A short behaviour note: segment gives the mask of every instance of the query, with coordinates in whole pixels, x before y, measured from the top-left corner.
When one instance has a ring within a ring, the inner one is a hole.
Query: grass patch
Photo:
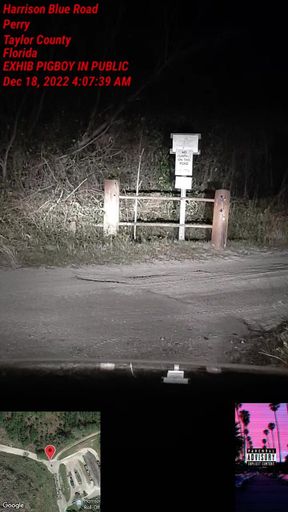
[[[288,368],[288,321],[284,321],[275,328],[267,330],[254,330],[249,337],[243,338],[241,341],[244,345],[239,345],[239,339],[237,343],[239,346],[236,356],[237,360],[232,361],[242,364],[256,365],[265,366],[270,365],[276,367],[281,367]]]
[[[103,198],[101,194],[93,192],[93,188],[79,191],[67,200],[58,188],[43,192],[34,191],[28,196],[12,193],[0,204],[0,264],[13,267],[40,265],[60,266],[74,264],[96,264],[140,262],[163,259],[181,259],[214,255],[210,244],[211,230],[189,228],[186,232],[187,242],[178,242],[178,232],[179,208],[173,202],[161,202],[156,204],[151,201],[139,201],[139,221],[176,221],[175,228],[163,228],[143,226],[137,228],[137,242],[132,239],[132,227],[121,227],[117,237],[104,237],[102,228],[96,225],[103,223]],[[239,200],[232,201],[229,222],[229,240],[238,241],[259,246],[288,245],[287,208],[276,203],[272,199],[260,202]],[[211,224],[213,208],[208,204],[188,202],[187,207],[187,222],[198,222]],[[133,202],[122,200],[120,216],[123,221],[133,220]]]
[[[261,341],[263,345],[258,353],[262,356],[272,364],[288,368],[288,321],[283,321],[276,329],[264,334]]]
[[[66,470],[66,468],[64,464],[61,464],[59,468],[59,472],[60,480],[61,490],[67,502],[69,501],[70,497],[70,487],[68,481]]]
[[[43,464],[34,461],[21,456],[3,453],[0,453],[0,479],[1,483],[0,494],[0,502],[3,503],[4,501],[24,503],[25,510],[33,512],[45,511],[46,512],[58,512],[57,499],[55,485],[53,477]]]
[[[287,206],[280,204],[272,198],[269,200],[256,201],[248,200],[238,200],[232,201],[231,206],[229,220],[229,230],[228,235],[229,239],[246,240],[262,245],[288,245],[288,228],[287,219],[288,213]]]

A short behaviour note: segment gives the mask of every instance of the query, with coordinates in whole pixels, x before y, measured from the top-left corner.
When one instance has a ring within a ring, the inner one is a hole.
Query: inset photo
[[[88,510],[100,512],[100,472],[101,461],[100,438],[101,434],[100,417],[100,412],[81,411],[57,412],[2,412],[0,414],[0,511],[10,509],[26,512],[64,512]]]
[[[235,512],[281,512],[288,511],[288,403],[235,403],[235,486]]]

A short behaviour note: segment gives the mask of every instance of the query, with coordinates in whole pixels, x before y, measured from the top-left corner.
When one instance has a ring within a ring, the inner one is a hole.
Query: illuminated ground
[[[160,262],[151,264],[92,266],[76,268],[32,268],[0,271],[0,285],[1,359],[66,359],[70,360],[100,358],[107,361],[120,359],[177,360],[219,362],[249,362],[249,343],[243,341],[252,327],[268,329],[288,318],[288,251],[270,251],[242,256],[238,255],[205,261]]]

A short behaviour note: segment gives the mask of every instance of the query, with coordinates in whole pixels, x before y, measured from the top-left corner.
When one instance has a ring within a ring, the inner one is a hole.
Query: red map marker
[[[53,457],[56,451],[56,448],[52,445],[47,445],[44,450],[46,455],[49,460],[51,460]]]

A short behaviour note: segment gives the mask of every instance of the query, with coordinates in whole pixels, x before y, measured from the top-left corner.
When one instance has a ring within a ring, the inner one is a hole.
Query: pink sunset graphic
[[[235,422],[239,424],[241,431],[246,437],[246,447],[260,448],[264,447],[271,448],[276,448],[277,452],[277,462],[281,460],[283,463],[288,455],[288,404],[284,403],[273,404],[265,403],[237,403],[235,406]],[[279,451],[279,442],[280,442],[281,455]]]

